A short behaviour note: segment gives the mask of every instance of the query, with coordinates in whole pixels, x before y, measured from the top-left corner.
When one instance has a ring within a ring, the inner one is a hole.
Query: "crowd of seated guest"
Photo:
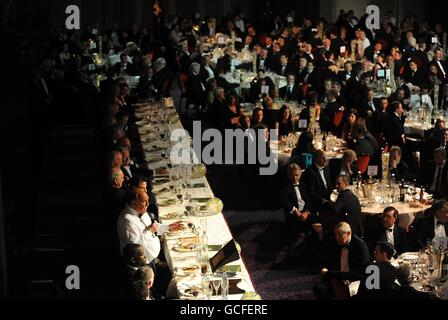
[[[446,159],[448,132],[443,121],[437,121],[432,129],[415,145],[405,132],[406,115],[415,105],[415,101],[429,94],[433,108],[437,99],[439,109],[445,111],[448,104],[448,67],[442,46],[443,29],[439,24],[432,31],[426,23],[418,24],[412,14],[399,23],[390,15],[383,18],[380,29],[373,33],[365,27],[365,16],[358,20],[351,11],[342,14],[335,23],[305,19],[301,22],[268,13],[255,20],[242,19],[239,11],[228,17],[207,17],[208,23],[201,24],[201,17],[169,17],[159,26],[161,32],[153,34],[149,28],[132,25],[130,29],[114,27],[101,33],[104,48],[120,59],[106,70],[107,78],[96,87],[93,83],[89,67],[94,61],[95,49],[91,49],[90,42],[101,39],[91,29],[54,36],[52,44],[56,53],[33,65],[29,89],[35,118],[43,121],[73,91],[80,92],[83,101],[72,102],[94,113],[98,126],[105,179],[107,211],[115,242],[127,269],[127,297],[163,299],[170,276],[160,248],[160,236],[164,227],[158,221],[158,209],[150,182],[152,173],[144,166],[139,136],[135,126],[134,105],[139,99],[168,97],[175,81],[186,103],[187,111],[182,114],[182,101],[175,107],[183,116],[190,117],[189,109],[194,109],[194,116],[211,127],[219,129],[275,129],[281,141],[291,133],[299,132],[300,136],[286,170],[288,179],[279,198],[286,215],[287,227],[284,243],[289,252],[311,234],[316,246],[323,248],[326,266],[342,280],[341,274],[364,267],[372,255],[388,274],[390,257],[410,249],[424,247],[433,237],[446,235],[448,215],[448,173]],[[357,158],[369,157],[370,163],[381,165],[381,148],[390,150],[390,172],[399,180],[415,180],[438,200],[424,218],[416,219],[409,232],[398,227],[399,214],[395,208],[385,208],[379,223],[373,227],[368,225],[362,216],[359,200],[349,189],[350,179],[358,175]],[[224,54],[215,65],[201,43],[201,37],[221,33],[243,39],[235,48],[254,50],[254,63],[236,65],[231,48],[225,48]],[[328,161],[324,150],[316,150],[313,133],[307,128],[299,128],[299,120],[305,120],[307,124],[315,117],[323,131],[330,132],[346,141],[349,148],[338,163]],[[388,68],[395,79],[396,89],[388,96],[376,97],[372,85]],[[228,75],[236,68],[243,71],[256,70],[257,74],[247,90],[240,90],[239,85],[228,81]],[[334,214],[336,227],[324,225],[322,230],[316,227],[328,212]],[[315,291],[320,298],[333,296],[328,284],[329,271],[325,284]],[[280,89],[268,74],[268,70],[286,78],[286,86]],[[132,93],[126,80],[127,76],[141,76],[137,88]],[[243,114],[240,104],[246,102],[256,104],[251,114]],[[298,115],[293,115],[289,103],[300,103],[305,107]],[[286,101],[277,111],[274,106],[278,97]],[[337,199],[330,199],[335,186],[338,193]],[[439,96],[435,96],[434,85],[440,86]],[[154,280],[146,266],[150,266],[154,272]],[[347,250],[354,250],[346,262]],[[345,59],[343,64],[337,67],[338,59]],[[403,275],[403,288],[408,283]],[[417,150],[422,156],[413,158]],[[137,273],[134,268],[144,268]]]

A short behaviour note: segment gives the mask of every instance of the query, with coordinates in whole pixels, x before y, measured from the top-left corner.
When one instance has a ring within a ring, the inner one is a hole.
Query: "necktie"
[[[393,232],[393,229],[387,229],[386,227],[385,231],[388,232]]]
[[[443,227],[444,223],[440,221],[439,221],[437,221],[437,225],[442,225]]]

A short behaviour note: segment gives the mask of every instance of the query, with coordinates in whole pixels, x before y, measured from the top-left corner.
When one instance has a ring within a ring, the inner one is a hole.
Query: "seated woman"
[[[227,106],[220,115],[222,127],[224,129],[235,129],[240,127],[240,120],[241,112],[240,107],[238,103],[238,99],[236,95],[235,94],[231,94],[228,100],[227,105]]]
[[[276,129],[278,130],[279,140],[285,140],[283,139],[289,135],[289,134],[294,132],[294,128],[290,109],[287,105],[283,105],[279,111],[276,123]]]
[[[358,113],[356,109],[350,109],[347,116],[346,121],[343,128],[341,136],[342,139],[346,141],[352,140],[351,133],[352,128],[354,124],[358,119]]]
[[[316,150],[313,144],[314,137],[312,133],[308,131],[301,133],[296,146],[293,150],[291,156],[290,162],[299,164],[303,169],[307,169],[312,164],[313,156]]]

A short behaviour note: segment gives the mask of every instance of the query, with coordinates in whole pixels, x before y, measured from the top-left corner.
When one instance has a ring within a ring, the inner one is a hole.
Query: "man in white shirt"
[[[417,249],[421,249],[426,247],[429,244],[436,238],[445,238],[448,234],[448,202],[445,200],[440,200],[435,202],[430,210],[432,212],[429,215],[415,220],[414,227],[415,238],[417,243]]]
[[[123,253],[123,249],[127,244],[132,243],[140,244],[143,248],[149,263],[157,262],[161,247],[159,239],[157,235],[161,235],[168,230],[177,227],[177,225],[164,226],[152,220],[147,213],[147,209],[149,205],[149,195],[142,190],[136,189],[131,192],[130,199],[120,215],[117,222],[117,229],[120,242],[120,249]]]

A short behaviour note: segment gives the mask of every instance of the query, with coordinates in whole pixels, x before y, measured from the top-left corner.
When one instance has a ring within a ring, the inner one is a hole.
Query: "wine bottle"
[[[446,254],[446,255],[442,262],[442,279],[446,281],[447,279],[448,281],[448,254]]]
[[[404,180],[402,180],[400,186],[400,196],[399,201],[401,202],[405,202],[405,195],[406,189],[404,184]]]

